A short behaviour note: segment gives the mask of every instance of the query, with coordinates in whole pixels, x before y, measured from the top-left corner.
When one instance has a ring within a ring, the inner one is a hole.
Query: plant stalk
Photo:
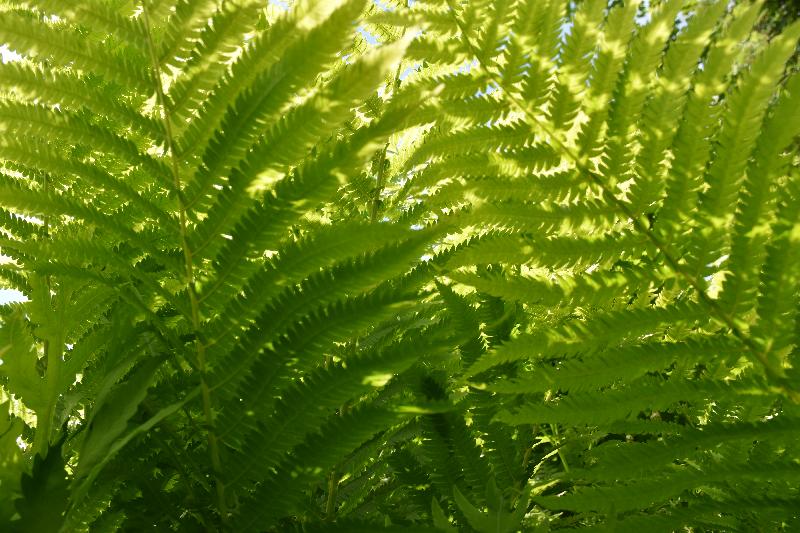
[[[45,375],[46,398],[50,401],[45,413],[37,413],[37,424],[33,446],[33,452],[44,457],[49,449],[50,437],[57,393],[57,377],[59,372],[61,351],[57,349],[54,353],[50,337],[44,337],[43,342],[43,355],[47,364]],[[52,284],[50,275],[46,273],[44,277],[47,302],[46,308],[49,314],[52,310]],[[49,239],[50,216],[43,216],[43,239]],[[43,178],[43,193],[48,194],[49,184],[47,174]]]
[[[385,185],[385,177],[386,155],[388,147],[388,142],[381,151],[378,160],[378,165],[376,187],[372,201],[370,219],[371,222],[375,222],[377,218],[380,205],[380,198]]]
[[[325,519],[328,521],[334,521],[336,510],[336,503],[338,492],[338,482],[336,469],[334,468],[329,473],[328,477],[326,509],[325,512]]]
[[[184,258],[185,276],[190,303],[192,323],[198,368],[200,374],[203,411],[207,428],[207,437],[213,472],[214,472],[218,511],[223,525],[227,523],[227,507],[218,440],[215,430],[215,422],[212,406],[210,388],[207,381],[207,368],[204,345],[201,341],[201,322],[199,304],[194,275],[193,259],[188,240],[186,207],[182,192],[179,165],[172,132],[171,117],[166,101],[162,84],[162,75],[151,34],[148,5],[148,0],[143,0],[143,15],[149,50],[153,67],[154,84],[158,103],[161,107],[166,146],[170,156],[173,183],[179,206],[179,231]]]

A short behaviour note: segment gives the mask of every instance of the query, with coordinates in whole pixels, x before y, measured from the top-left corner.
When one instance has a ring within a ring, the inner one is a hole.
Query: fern
[[[797,42],[798,22],[764,38],[760,3],[704,1],[625,2],[537,0],[415,2],[346,0],[281,2],[182,0],[24,0],[0,7],[0,40],[11,59],[0,66],[0,286],[24,294],[23,301],[0,305],[0,529],[12,531],[195,530],[220,531],[522,531],[593,527],[612,530],[791,530],[798,522],[797,374],[800,319]]]
[[[516,192],[516,169],[498,162],[507,156],[506,145],[487,143],[488,156],[467,155],[446,166],[435,160],[435,146],[425,139],[410,164],[431,161],[417,176],[419,188],[405,188],[433,210],[466,208],[465,219],[483,233],[456,254],[441,274],[464,288],[524,304],[527,318],[519,324],[519,333],[471,362],[462,379],[476,389],[494,393],[494,421],[518,428],[549,426],[548,442],[562,443],[551,455],[565,470],[557,487],[568,495],[534,498],[535,503],[554,512],[570,508],[575,525],[634,523],[635,512],[660,513],[667,529],[709,524],[699,493],[714,498],[743,497],[731,486],[711,483],[698,493],[688,471],[666,472],[648,487],[636,482],[648,459],[646,454],[623,465],[604,465],[605,456],[589,457],[582,450],[602,450],[621,436],[635,442],[681,432],[684,426],[721,428],[710,439],[723,442],[727,420],[745,408],[748,417],[780,416],[781,398],[797,398],[796,388],[783,377],[795,333],[796,288],[787,262],[793,206],[793,155],[782,156],[796,133],[779,127],[771,112],[787,114],[796,76],[783,68],[798,40],[792,29],[766,46],[755,44],[755,58],[743,65],[738,49],[758,16],[758,8],[710,3],[696,7],[668,1],[649,13],[647,23],[635,25],[633,4],[610,7],[586,1],[566,20],[571,31],[556,53],[523,63],[519,42],[548,48],[546,36],[525,17],[546,12],[546,3],[518,3],[517,20],[491,22],[516,27],[508,52],[489,54],[476,43],[468,8],[451,3],[452,32],[461,36],[461,52],[475,57],[480,71],[496,86],[492,100],[508,107],[507,115],[492,119],[491,128],[514,127],[552,147],[562,160],[553,162],[564,178],[558,194],[535,196],[535,181]],[[724,232],[732,222],[752,233],[735,239],[735,268],[714,260],[729,251]],[[488,132],[476,110],[474,126],[465,118],[459,139]],[[531,80],[519,77],[521,68],[537,69],[548,61],[557,65],[554,76],[530,73]],[[728,456],[718,464],[752,473],[746,457]],[[739,216],[735,194],[742,179],[760,181],[748,188]],[[729,525],[747,520],[727,498]],[[779,285],[783,299],[756,303],[752,295],[777,294]],[[688,461],[677,448],[664,447],[671,461]],[[684,501],[697,512],[671,513],[676,501]],[[732,133],[739,121],[751,121],[747,134]],[[769,139],[770,156],[750,150]],[[536,82],[534,92],[521,95],[519,86]],[[748,146],[729,149],[726,135]],[[748,283],[738,273],[745,263],[750,265]],[[794,513],[785,507],[775,520],[784,521]],[[555,215],[552,223],[540,219],[543,209]],[[426,137],[444,139],[435,128]],[[741,250],[754,245],[755,257]],[[760,284],[753,270],[762,269]],[[768,177],[754,168],[767,167]],[[450,312],[461,312],[451,301]],[[675,24],[678,13],[686,23]]]

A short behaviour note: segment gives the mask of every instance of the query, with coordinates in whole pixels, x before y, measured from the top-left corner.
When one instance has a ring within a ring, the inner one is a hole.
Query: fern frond
[[[219,99],[230,95],[220,92],[218,97],[211,97],[201,113],[202,123],[194,124],[189,139],[178,140],[180,146],[206,146],[203,156],[202,166],[198,168],[187,196],[190,205],[204,204],[215,197],[212,186],[220,176],[225,176],[238,161],[242,160],[259,136],[262,125],[274,121],[290,104],[297,88],[309,85],[335,57],[349,35],[349,25],[361,11],[364,2],[354,0],[347,2],[319,25],[302,34],[302,38],[291,43],[281,58],[259,74],[250,85],[241,86],[249,79],[230,78],[236,97],[235,104],[226,110],[221,108],[217,114],[212,112]],[[308,56],[308,50],[314,50],[313,56]],[[223,80],[223,90],[228,88]]]
[[[537,46],[543,25],[547,26],[545,15],[546,9],[552,9],[554,2],[518,2],[513,8],[513,20],[511,26],[511,30],[506,49],[504,54],[502,75],[503,81],[503,90],[508,91],[518,90],[517,85],[524,85],[526,72],[526,61],[530,55],[531,63],[541,60],[535,50],[528,55],[529,46]],[[551,60],[556,55],[552,52],[550,56],[542,59]],[[540,76],[541,72],[535,72],[531,75]]]
[[[751,31],[759,14],[759,6],[755,4],[736,6],[727,22],[715,37],[705,57],[703,70],[697,74],[693,89],[686,104],[685,117],[678,128],[673,145],[674,162],[667,178],[666,195],[659,213],[659,224],[667,234],[673,234],[682,220],[690,213],[696,204],[696,194],[702,183],[702,177],[711,155],[712,143],[718,128],[717,124],[723,107],[716,104],[719,96],[727,88],[729,75],[742,42]]]
[[[581,4],[571,20],[572,26],[563,46],[559,52],[559,59],[558,80],[548,110],[549,118],[556,127],[565,131],[571,129],[570,125],[575,118],[579,108],[579,100],[585,91],[586,81],[590,72],[590,64],[597,42],[599,27],[597,23],[602,17],[606,4],[599,0],[591,0]]]
[[[708,188],[701,200],[700,210],[702,223],[706,227],[697,233],[692,244],[692,266],[696,272],[703,272],[706,264],[716,259],[716,254],[727,248],[728,240],[719,233],[730,224],[730,218],[727,214],[728,206],[735,205],[748,159],[757,141],[757,133],[769,103],[786,62],[794,51],[800,34],[800,24],[791,26],[780,38],[773,41],[760,57],[756,59],[750,70],[741,80],[737,91],[730,97],[724,123],[720,133],[716,155],[709,168],[706,180]],[[715,247],[708,247],[708,238],[721,244]],[[704,244],[697,242],[702,237]]]
[[[319,428],[325,420],[336,416],[341,405],[381,386],[415,362],[422,353],[430,352],[434,348],[429,339],[423,338],[398,343],[385,349],[373,351],[347,358],[342,364],[323,367],[303,376],[302,382],[289,383],[264,411],[256,404],[242,416],[236,416],[226,430],[233,431],[233,443],[238,439],[234,436],[242,431],[236,425],[244,423],[255,428],[241,445],[243,461],[231,474],[232,479],[251,476],[254,468],[267,470],[278,465],[285,454]],[[313,388],[314,394],[309,393]]]
[[[601,268],[609,268],[623,256],[635,256],[637,252],[644,253],[646,245],[639,236],[628,232],[614,232],[594,237],[569,237],[555,236],[551,238],[529,238],[514,234],[487,234],[472,245],[455,253],[447,262],[448,267],[453,268],[475,264],[490,263],[523,264],[532,266],[577,269],[586,269],[596,264]]]
[[[557,399],[541,403],[527,403],[511,412],[503,411],[496,416],[496,420],[513,425],[552,423],[575,425],[602,426],[611,422],[628,418],[636,418],[640,412],[667,410],[679,402],[685,402],[703,407],[709,402],[745,392],[753,387],[752,383],[736,384],[721,384],[713,380],[695,381],[678,381],[670,380],[665,383],[660,383],[653,379],[643,378],[631,383],[629,387],[617,390],[609,390],[601,397],[592,393],[569,393]]]
[[[40,61],[52,58],[57,64],[72,65],[86,72],[102,75],[125,86],[135,89],[145,94],[149,94],[152,88],[152,79],[146,67],[146,55],[135,53],[130,49],[120,52],[112,52],[102,46],[78,37],[78,34],[62,24],[56,25],[35,21],[32,15],[6,11],[0,14],[0,39],[7,42],[13,42],[19,47],[32,53]]]
[[[235,5],[226,4],[217,10],[202,29],[191,34],[193,43],[191,50],[180,51],[183,56],[179,61],[175,55],[172,61],[179,70],[170,86],[168,94],[171,113],[175,120],[178,133],[182,133],[191,122],[194,112],[200,109],[209,93],[223,78],[228,71],[230,63],[243,48],[242,41],[258,24],[263,7],[259,2],[246,2]],[[243,53],[247,53],[248,49],[244,47]],[[164,52],[168,59],[170,52]]]
[[[644,308],[633,308],[596,314],[589,320],[568,322],[553,331],[549,327],[547,332],[538,331],[518,336],[499,346],[476,363],[463,374],[466,379],[499,365],[516,361],[560,358],[566,355],[591,352],[612,342],[621,343],[626,340],[658,334],[662,335],[671,327],[677,327],[682,323],[692,323],[708,318],[702,305],[692,302],[679,302],[666,307]]]
[[[428,160],[431,154],[465,155],[476,152],[496,151],[501,153],[515,148],[533,147],[536,139],[525,123],[513,123],[515,124],[474,128],[463,132],[447,133],[440,137],[434,137],[424,143],[408,163],[412,165],[422,163]],[[540,145],[538,147],[540,151],[546,153],[548,147]]]
[[[584,156],[594,155],[601,140],[601,134],[610,112],[610,104],[622,75],[629,44],[634,37],[635,15],[638,5],[634,2],[627,2],[623,5],[616,5],[610,9],[606,22],[600,34],[597,53],[584,106],[589,117],[587,122],[581,129],[579,145]]]
[[[269,393],[269,385],[276,379],[283,379],[296,372],[307,371],[321,362],[324,351],[349,334],[354,335],[368,327],[376,325],[396,314],[411,303],[389,290],[377,290],[369,294],[345,300],[339,300],[327,306],[313,307],[304,313],[299,313],[307,304],[295,291],[272,305],[284,307],[294,298],[299,311],[291,310],[283,316],[284,320],[278,320],[279,315],[274,308],[267,308],[248,330],[244,332],[232,351],[219,365],[218,377],[213,380],[217,387],[224,385],[227,391],[221,391],[223,397],[242,397],[237,388],[247,391],[247,395],[257,397]],[[268,357],[262,356],[260,352],[273,354]],[[305,354],[297,359],[296,354]]]
[[[498,398],[497,395],[482,391],[471,391],[471,394],[478,396],[474,401],[476,406],[472,413],[474,422],[480,434],[482,454],[487,457],[491,466],[492,474],[499,484],[506,487],[518,487],[526,476],[521,455],[522,448],[515,440],[524,440],[523,436],[514,432],[512,428],[505,425],[491,421],[495,411],[494,404]]]
[[[134,251],[120,244],[114,246],[86,237],[62,238],[58,244],[43,241],[4,243],[4,248],[10,250],[20,250],[29,258],[26,262],[29,267],[35,265],[43,272],[58,271],[70,278],[91,279],[108,286],[124,287],[134,279],[148,288],[163,301],[173,306],[185,316],[190,316],[187,305],[182,296],[173,294],[162,286],[163,280],[135,263]],[[175,266],[180,263],[177,259],[169,258],[163,264]]]
[[[681,496],[683,492],[693,489],[702,490],[706,487],[710,488],[717,484],[724,484],[726,480],[750,479],[763,480],[797,479],[797,468],[784,463],[774,464],[755,464],[741,467],[728,467],[717,465],[702,469],[676,468],[677,471],[668,476],[615,485],[614,487],[592,487],[561,498],[551,496],[539,498],[537,502],[545,506],[557,509],[567,509],[575,511],[586,511],[596,509],[598,502],[613,502],[613,512],[617,513],[634,510],[651,508],[654,504],[658,506],[668,504],[670,499]],[[599,507],[612,512],[612,505],[606,504]]]
[[[160,39],[160,48],[157,53],[162,66],[171,65],[179,68],[181,60],[186,60],[195,47],[195,41],[199,32],[217,12],[217,3],[212,1],[200,1],[194,2],[186,0],[176,2],[164,27],[163,34]]]
[[[471,211],[466,211],[462,216],[464,225],[478,225],[484,227],[530,232],[545,236],[562,231],[570,231],[581,233],[591,229],[605,231],[613,229],[617,222],[617,216],[604,202],[590,200],[570,205],[564,205],[552,203],[546,203],[539,205],[514,204],[504,205],[494,205],[488,204],[477,207]]]
[[[43,233],[43,228],[39,225],[4,209],[0,209],[0,228],[12,237],[16,239],[32,239]]]
[[[798,523],[798,357],[800,353],[800,188],[797,171],[800,80],[794,62],[800,22],[766,35],[759,2],[492,0],[352,0],[273,2],[258,0],[18,0],[0,9],[0,90],[0,303],[0,327],[0,529],[258,531],[345,530],[538,531],[590,527],[602,530],[720,530],[793,529]]]
[[[253,496],[245,505],[235,526],[242,528],[247,528],[255,524],[265,527],[286,514],[289,509],[295,508],[302,498],[302,491],[308,483],[322,479],[322,473],[328,471],[338,462],[339,458],[354,449],[380,431],[407,418],[410,415],[370,405],[366,405],[333,419],[317,434],[312,436],[279,465],[270,481],[257,487]]]
[[[144,234],[140,234],[121,224],[111,216],[98,212],[79,201],[65,194],[61,195],[34,190],[24,187],[0,184],[0,200],[6,206],[18,213],[33,216],[39,216],[46,214],[68,215],[85,221],[98,227],[109,231],[140,246],[144,250],[160,258],[164,258],[165,254]]]
[[[27,64],[19,62],[10,62],[0,65],[0,82],[5,87],[12,88],[20,98],[27,99],[34,95],[37,100],[44,100],[53,105],[57,104],[75,110],[79,110],[84,107],[91,110],[97,115],[113,118],[124,124],[134,127],[143,134],[157,140],[161,139],[162,134],[160,125],[153,119],[120,99],[112,92],[73,72],[47,69],[35,64]]]
[[[636,178],[628,195],[633,211],[638,213],[651,208],[652,204],[660,198],[662,191],[662,172],[666,150],[672,142],[685,106],[692,78],[702,54],[717,23],[726,8],[721,2],[703,8],[695,13],[689,22],[688,27],[680,32],[675,41],[670,43],[663,60],[663,65],[656,82],[656,87],[642,111],[642,118],[644,126],[640,142],[641,148],[636,160]]]
[[[530,374],[518,379],[488,384],[487,389],[496,392],[510,394],[527,394],[542,393],[555,388],[567,392],[589,392],[618,383],[629,383],[649,373],[667,371],[677,364],[684,368],[690,368],[694,365],[713,358],[724,358],[728,360],[735,360],[743,353],[743,348],[738,343],[724,339],[701,339],[672,343],[643,344],[609,349],[603,352],[566,360],[553,366],[548,364],[537,365]]]
[[[476,275],[465,273],[452,273],[448,275],[456,281],[474,287],[479,291],[501,297],[509,301],[518,300],[531,305],[543,305],[548,307],[589,305],[613,301],[629,292],[637,292],[649,286],[652,280],[646,270],[626,270],[615,272],[602,271],[590,274],[545,278],[544,276]]]
[[[69,20],[76,25],[123,39],[125,44],[137,49],[143,55],[147,55],[146,40],[146,33],[139,19],[122,15],[119,10],[103,2],[95,0],[25,0],[25,3],[35,6],[44,13],[54,13]]]
[[[789,444],[793,438],[795,420],[778,417],[774,420],[753,423],[739,422],[732,424],[695,427],[681,426],[675,434],[667,438],[639,443],[608,442],[593,449],[591,454],[593,465],[580,475],[593,480],[599,480],[605,475],[612,475],[620,479],[633,479],[668,467],[676,458],[696,460],[696,457],[711,456],[715,453],[725,453],[725,448],[732,445],[750,448],[754,441],[767,438],[776,445],[782,443]]]
[[[30,325],[21,309],[17,309],[13,314],[3,316],[3,327],[0,331],[0,348],[3,354],[2,374],[6,379],[8,390],[23,400],[28,407],[39,413],[44,413],[47,407],[45,398],[39,392],[43,385],[43,380],[37,371],[36,366],[38,358],[35,347],[35,340],[30,329]]]
[[[332,524],[326,524],[320,523],[307,525],[307,531],[310,533],[342,532],[361,533],[384,532],[391,533],[436,533],[439,529],[418,525],[387,525],[374,522],[359,520],[342,520]]]
[[[46,108],[40,105],[19,103],[4,101],[0,107],[0,122],[5,130],[14,129],[25,123],[29,132],[42,139],[74,145],[83,144],[100,150],[114,153],[128,160],[129,164],[140,164],[167,187],[169,172],[163,162],[141,151],[135,143],[96,124],[91,124],[81,116],[69,112]]]
[[[769,363],[775,368],[783,368],[786,353],[799,343],[795,335],[795,322],[798,315],[798,290],[800,286],[800,272],[798,268],[800,250],[798,245],[800,222],[800,192],[796,180],[792,180],[780,195],[774,232],[776,236],[767,249],[765,261],[760,277],[759,294],[756,311],[756,322],[751,330],[753,338],[763,346]]]
[[[734,222],[735,231],[731,241],[731,251],[728,266],[730,273],[727,277],[722,298],[732,314],[748,309],[754,301],[756,286],[755,280],[759,267],[763,264],[765,245],[769,237],[766,230],[762,236],[757,230],[767,226],[769,218],[775,207],[777,192],[770,183],[783,173],[789,164],[788,157],[783,155],[784,150],[798,133],[797,126],[800,120],[797,114],[800,107],[800,77],[794,75],[787,83],[785,90],[764,125],[764,133],[760,136],[748,168]]]
[[[0,144],[3,155],[29,167],[56,175],[65,174],[76,179],[83,179],[95,188],[93,193],[107,192],[112,193],[114,199],[127,201],[141,211],[136,218],[142,219],[142,215],[146,214],[163,224],[165,230],[175,232],[177,228],[177,222],[165,211],[126,182],[114,176],[102,168],[94,165],[79,161],[74,158],[68,158],[52,148],[50,144],[34,139],[3,139]]]
[[[392,47],[383,47],[380,51],[366,57],[332,81],[327,88],[292,110],[278,122],[248,154],[238,170],[229,179],[230,192],[223,203],[215,205],[198,229],[202,239],[207,242],[209,235],[222,233],[239,219],[236,205],[242,203],[240,196],[267,188],[264,184],[273,181],[277,175],[284,175],[288,167],[300,161],[316,143],[324,140],[350,113],[350,109],[362,101],[385,76],[404,44]]]
[[[603,174],[608,183],[620,183],[630,170],[631,159],[627,155],[634,141],[636,132],[635,123],[644,108],[647,97],[654,81],[654,73],[662,62],[665,48],[673,28],[676,17],[684,2],[680,0],[675,0],[660,5],[647,25],[639,30],[631,42],[624,77],[626,82],[621,93],[616,95],[608,125],[608,140],[604,155]]]

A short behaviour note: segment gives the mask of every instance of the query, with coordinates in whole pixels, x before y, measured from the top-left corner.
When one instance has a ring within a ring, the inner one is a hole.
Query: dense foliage
[[[762,21],[764,28],[768,33],[773,34],[779,33],[781,29],[800,17],[800,0],[767,0],[765,3],[765,9],[768,14]]]
[[[147,0],[5,0],[0,3],[0,41],[6,44],[0,75],[0,286],[22,292],[25,301],[0,305],[0,530],[7,531],[541,531],[597,526],[617,531],[800,530],[800,76],[793,74],[800,23],[790,23],[768,39],[759,30],[768,19],[759,3],[706,0],[633,1],[581,0],[381,1]]]

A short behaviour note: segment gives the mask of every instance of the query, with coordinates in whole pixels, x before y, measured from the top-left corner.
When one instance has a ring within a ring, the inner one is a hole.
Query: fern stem
[[[388,147],[388,142],[381,151],[378,160],[378,166],[375,192],[372,201],[370,220],[374,223],[377,218],[378,212],[380,205],[380,198],[382,191],[383,193],[384,186],[386,159],[386,155]]]
[[[207,368],[204,345],[201,341],[201,322],[199,305],[194,276],[193,257],[188,241],[186,206],[182,193],[179,165],[172,132],[171,117],[166,101],[162,84],[162,73],[151,34],[148,5],[148,0],[142,1],[144,23],[148,48],[151,57],[156,95],[158,103],[162,111],[162,117],[165,133],[165,142],[170,158],[174,189],[178,200],[181,247],[183,251],[185,267],[185,276],[190,304],[198,368],[200,374],[203,411],[207,428],[207,438],[212,466],[214,472],[218,511],[223,525],[227,523],[227,507],[218,440],[215,430],[215,424],[211,400],[211,394],[207,379]]]
[[[541,129],[564,155],[571,159],[578,171],[586,176],[601,189],[603,198],[619,210],[622,215],[631,221],[633,228],[647,237],[663,256],[671,270],[686,281],[696,292],[700,301],[710,310],[712,315],[722,322],[732,333],[755,357],[763,366],[769,378],[778,383],[780,390],[796,403],[800,403],[800,391],[795,390],[781,373],[773,367],[764,351],[746,334],[715,300],[709,297],[702,285],[693,275],[682,266],[666,245],[648,226],[643,220],[632,212],[624,202],[615,196],[602,179],[589,167],[588,160],[577,153],[560,139],[549,125],[541,120],[520,98],[506,91],[501,91],[502,95],[525,116],[527,121]],[[459,18],[452,0],[446,0],[451,14],[463,37],[464,42],[490,78],[498,87],[502,87],[493,70],[486,65],[479,52],[470,41],[463,23]]]
[[[550,424],[553,435],[555,437],[557,454],[563,466],[566,473],[569,473],[570,469],[565,456],[562,450],[562,443],[560,438],[557,424]]]
[[[47,392],[46,396],[50,401],[46,413],[37,413],[37,424],[33,448],[34,454],[45,455],[49,447],[49,441],[54,413],[57,379],[53,376],[58,375],[57,367],[59,362],[51,353],[51,343],[49,338],[45,336],[43,340],[43,351],[47,367],[45,378]],[[51,278],[49,274],[45,274],[44,278],[46,291],[47,304],[45,308],[50,311],[52,303],[52,289]],[[43,230],[42,234],[44,239],[49,239],[50,216],[43,216]],[[43,193],[48,194],[49,182],[46,173],[43,177]]]
[[[376,187],[372,202],[370,218],[371,223],[376,221],[379,208],[381,204],[380,198],[385,186],[386,157],[389,144],[387,141],[379,156],[379,164],[377,172]],[[399,84],[401,71],[402,61],[400,61],[397,66],[392,85],[393,91],[397,91]],[[406,29],[404,29],[400,38],[402,39],[406,33]]]
[[[337,473],[335,468],[330,471],[328,476],[327,497],[325,515],[325,519],[328,521],[334,521],[336,510],[336,503],[338,490]]]

